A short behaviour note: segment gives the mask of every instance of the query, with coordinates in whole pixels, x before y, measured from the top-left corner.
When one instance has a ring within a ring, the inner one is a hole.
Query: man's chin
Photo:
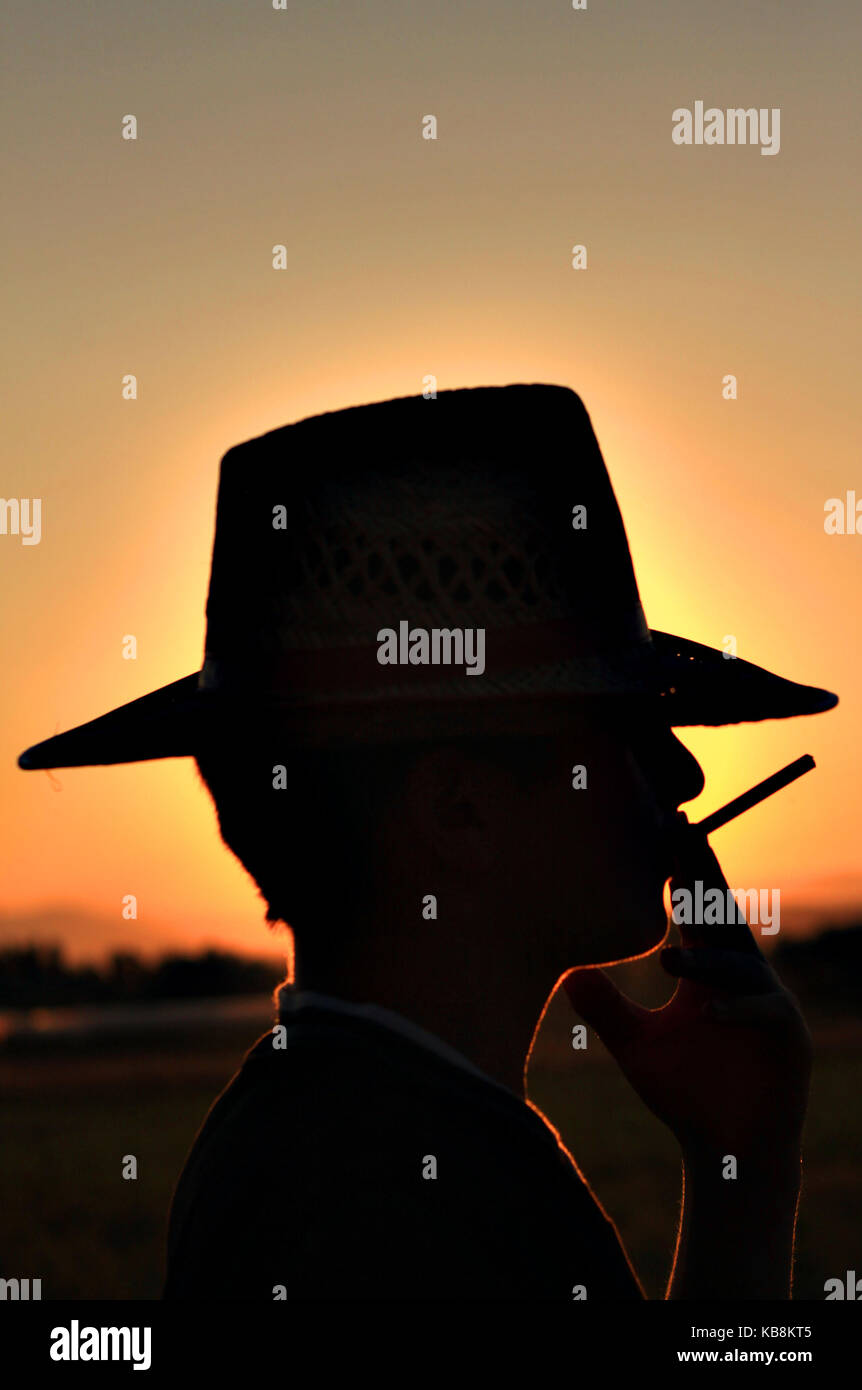
[[[661,920],[656,922],[650,930],[642,934],[641,942],[633,953],[633,958],[649,955],[658,950],[668,935],[669,925],[667,916],[662,912]]]

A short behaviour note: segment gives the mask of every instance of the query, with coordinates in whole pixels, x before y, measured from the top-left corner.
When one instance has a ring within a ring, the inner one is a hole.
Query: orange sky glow
[[[22,749],[200,667],[219,456],[234,443],[312,413],[419,392],[428,373],[440,388],[539,380],[571,386],[586,402],[621,505],[649,625],[716,646],[734,634],[739,656],[842,697],[836,711],[808,719],[679,732],[706,770],[706,791],[686,810],[696,819],[807,751],[818,769],[714,836],[730,885],[780,887],[788,931],[862,912],[859,616],[862,534],[826,534],[826,501],[862,490],[859,316],[847,290],[858,281],[859,179],[847,181],[856,59],[845,33],[803,12],[785,43],[751,10],[745,51],[685,5],[662,7],[620,34],[606,15],[481,3],[443,23],[432,7],[412,6],[410,28],[387,27],[388,6],[322,5],[296,16],[263,12],[251,29],[238,14],[156,3],[129,26],[122,9],[100,3],[45,24],[44,6],[20,7],[12,21],[27,61],[9,78],[19,159],[4,188],[11,230],[5,378],[3,497],[43,498],[41,543],[0,535],[4,672],[0,796],[3,854],[0,941],[58,932],[73,955],[105,945],[274,951],[254,885],[220,843],[213,811],[191,759],[26,775],[15,766]],[[681,148],[671,142],[671,111],[703,94],[710,102],[782,107],[782,151],[768,160],[752,148]],[[138,115],[139,140],[119,138],[124,113]],[[588,246],[589,269],[571,269],[572,244]],[[421,139],[424,113],[438,115],[438,140]],[[138,400],[121,399],[124,374],[138,376]],[[137,895],[138,921],[122,920],[122,898]],[[286,271],[272,270],[273,244],[288,246]],[[738,400],[722,399],[725,374],[737,375]],[[137,660],[122,659],[124,635],[137,636]]]

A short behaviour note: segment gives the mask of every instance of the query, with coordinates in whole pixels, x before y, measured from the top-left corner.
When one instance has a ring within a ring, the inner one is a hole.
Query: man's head
[[[653,708],[628,701],[596,700],[573,703],[567,725],[558,733],[541,737],[447,740],[281,756],[277,728],[262,726],[244,740],[200,751],[197,765],[216,802],[223,838],[255,879],[268,905],[267,920],[288,923],[295,933],[299,983],[349,988],[352,973],[366,985],[370,963],[384,948],[408,970],[424,958],[426,944],[473,959],[504,951],[511,967],[544,978],[548,992],[564,969],[636,956],[655,947],[666,932],[663,887],[670,872],[666,823],[678,805],[698,794],[704,782],[698,765]],[[436,899],[436,918],[427,915],[429,895]]]

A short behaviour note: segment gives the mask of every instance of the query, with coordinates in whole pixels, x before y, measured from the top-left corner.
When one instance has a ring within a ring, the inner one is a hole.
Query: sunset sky
[[[649,624],[719,647],[733,633],[739,656],[841,695],[839,708],[821,717],[680,733],[706,770],[706,791],[687,810],[696,819],[806,751],[818,769],[713,838],[731,886],[779,888],[787,929],[862,910],[860,746],[862,534],[826,535],[824,504],[854,489],[862,502],[859,277],[860,222],[858,60],[862,23],[856,4],[759,3],[571,4],[292,1],[283,13],[264,0],[96,0],[84,7],[11,0],[6,21],[2,115],[11,157],[5,170],[5,431],[0,496],[43,499],[40,544],[1,534],[3,703],[0,791],[3,854],[0,941],[61,932],[73,956],[87,945],[273,948],[254,885],[224,848],[192,759],[25,775],[15,765],[22,749],[200,667],[219,457],[234,443],[313,413],[420,391],[429,373],[441,388],[541,381],[574,387],[588,408],[623,512]],[[757,146],[676,146],[672,112],[701,100],[711,107],[781,108],[781,152],[765,158]],[[121,901],[137,895],[138,921],[122,921]],[[572,246],[587,246],[588,269],[572,270]],[[138,400],[122,400],[122,378],[137,376]],[[738,400],[722,399],[722,379],[737,375]],[[125,115],[137,117],[138,140],[120,137]],[[275,244],[287,245],[287,269],[271,268]],[[137,660],[122,659],[124,635],[137,636]],[[437,117],[437,140],[421,138],[427,114]]]

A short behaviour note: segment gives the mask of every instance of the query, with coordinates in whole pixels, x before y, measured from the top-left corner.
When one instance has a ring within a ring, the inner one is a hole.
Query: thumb
[[[573,970],[564,978],[563,987],[576,1011],[596,1033],[612,1054],[627,1044],[637,1035],[650,1011],[641,1007],[619,991],[605,972],[598,968],[582,968]]]

